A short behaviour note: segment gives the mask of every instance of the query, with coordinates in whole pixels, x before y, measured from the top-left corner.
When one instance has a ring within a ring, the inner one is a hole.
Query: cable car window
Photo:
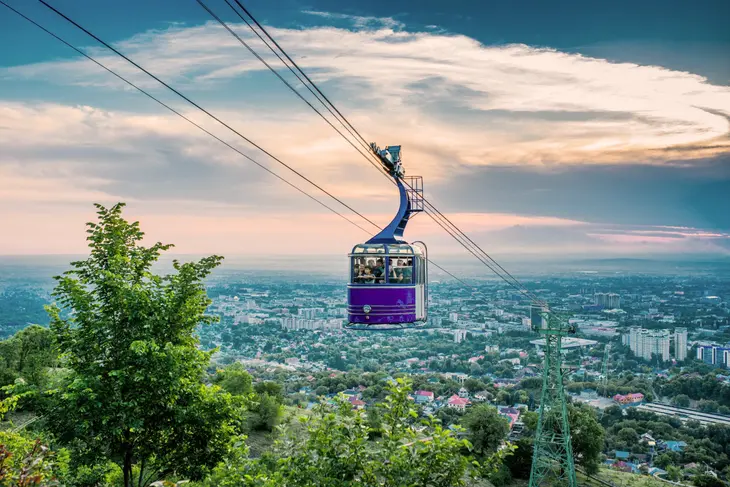
[[[410,245],[406,244],[388,244],[388,254],[403,254],[414,255],[414,250]]]
[[[358,254],[366,253],[370,254],[375,253],[385,253],[385,244],[364,244],[356,246],[353,250],[353,253]]]
[[[413,278],[413,257],[389,257],[389,283],[406,284],[412,284]]]
[[[383,257],[367,256],[360,256],[352,258],[352,270],[351,274],[353,283],[370,284],[381,284],[385,282],[385,265]]]

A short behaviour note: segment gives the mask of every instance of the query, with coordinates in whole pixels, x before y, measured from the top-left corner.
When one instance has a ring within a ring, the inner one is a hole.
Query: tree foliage
[[[242,396],[246,396],[253,391],[252,382],[253,380],[251,376],[245,369],[241,363],[236,362],[219,371],[215,377],[214,382],[232,395]]]
[[[306,429],[303,437],[290,429],[286,429],[269,456],[261,459],[247,459],[245,448],[235,448],[227,460],[221,463],[204,485],[211,487],[253,486],[322,487],[419,487],[424,486],[441,487],[464,486],[470,471],[476,474],[479,470],[462,451],[470,447],[469,441],[458,439],[453,431],[444,428],[435,420],[418,420],[415,408],[409,399],[410,384],[399,378],[396,384],[388,386],[388,395],[383,403],[379,404],[380,420],[373,423],[369,422],[364,411],[353,409],[350,403],[341,397],[332,402],[322,402],[315,410],[313,415],[299,419]],[[500,465],[501,456],[497,455],[482,462],[494,471]],[[378,428],[378,441],[369,441],[371,428]]]
[[[57,455],[53,452],[39,439],[31,439],[17,432],[12,431],[0,431],[0,486],[19,487],[49,487],[59,485],[58,476],[67,470],[67,459],[65,454],[56,459]],[[12,394],[0,402],[0,423],[4,418],[6,414],[17,406],[20,397]]]
[[[209,387],[201,382],[211,354],[198,350],[194,330],[199,325],[213,322],[214,318],[205,314],[209,302],[203,281],[220,262],[222,257],[212,256],[193,263],[173,262],[175,273],[162,276],[153,273],[150,268],[171,245],[155,244],[148,248],[139,245],[144,235],[137,222],[129,223],[122,218],[123,203],[109,208],[97,205],[98,223],[88,223],[89,258],[71,264],[73,268],[58,278],[54,295],[59,305],[48,306],[52,329],[66,365],[72,371],[66,385],[53,395],[54,400],[47,412],[47,424],[60,440],[72,446],[77,457],[89,464],[106,457],[122,467],[125,487],[131,486],[133,467],[137,466],[140,486],[156,475],[184,475],[190,478],[200,478],[222,458],[237,427],[236,408],[230,395],[215,387]],[[69,311],[69,318],[62,317],[61,309]]]
[[[691,401],[689,396],[685,394],[679,394],[672,399],[672,403],[676,406],[682,407],[686,408],[690,406],[690,401]]]
[[[473,407],[466,413],[461,422],[461,425],[466,428],[471,442],[475,452],[479,454],[490,454],[496,451],[505,439],[509,431],[509,424],[507,420],[500,415],[495,407],[487,404],[480,404]]]
[[[585,405],[568,405],[569,419],[573,454],[575,463],[583,468],[590,474],[596,473],[599,469],[605,438],[605,430],[598,421],[594,410]],[[532,437],[537,426],[538,414],[533,412],[523,414],[523,421],[528,430],[529,435],[525,440],[518,443],[518,455],[526,455],[526,450],[530,451],[530,464],[532,456]],[[513,471],[514,477],[519,477],[518,471],[524,475],[524,467],[527,463],[526,458],[520,458],[519,466],[514,459],[509,459],[508,463]]]
[[[727,487],[726,484],[715,476],[705,473],[693,476],[692,482],[695,486],[700,487]]]
[[[58,354],[53,343],[53,332],[47,328],[37,325],[31,325],[6,340],[0,341],[0,386],[12,384],[18,379],[22,379],[27,384],[34,387],[42,387],[46,384],[47,369],[56,363]]]
[[[573,451],[576,463],[584,468],[588,474],[593,474],[597,473],[600,465],[602,451],[604,446],[605,432],[603,428],[597,420],[595,410],[588,407],[571,406],[569,409],[569,420]]]

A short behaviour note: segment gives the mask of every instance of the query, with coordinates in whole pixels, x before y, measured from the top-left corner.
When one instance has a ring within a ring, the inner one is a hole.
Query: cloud
[[[271,28],[271,32],[370,140],[403,145],[407,173],[425,175],[427,196],[487,249],[499,252],[574,252],[614,253],[684,251],[727,252],[727,200],[722,186],[730,177],[716,162],[729,152],[730,88],[710,84],[700,76],[659,67],[620,63],[523,45],[485,46],[469,38],[437,32],[407,32],[399,21],[310,11],[325,22],[348,22],[349,28],[324,27],[300,29]],[[0,88],[17,86],[29,80],[46,82],[58,94],[43,101],[0,100],[0,213],[8,231],[0,242],[0,253],[83,252],[83,222],[94,217],[90,202],[127,201],[154,239],[179,243],[180,253],[340,253],[368,237],[180,119],[143,99],[130,105],[127,88],[86,60],[74,59],[0,68]],[[394,190],[351,147],[283,87],[224,30],[210,23],[143,32],[116,44],[120,49],[210,109],[225,121],[383,226],[397,206]],[[172,102],[188,116],[284,177],[297,179],[224,128],[180,102]],[[429,240],[438,253],[463,251],[423,215],[409,224],[409,233]],[[154,83],[96,47],[89,51],[142,86],[163,93]],[[69,101],[102,94],[99,104]],[[304,183],[307,192],[322,194]]]
[[[391,134],[391,129],[412,146],[420,142],[425,153],[449,154],[454,161],[464,165],[667,162],[666,149],[681,150],[683,160],[729,152],[730,87],[712,85],[702,76],[655,66],[620,63],[526,45],[486,46],[466,36],[429,32],[408,32],[396,21],[309,11],[325,20],[348,19],[355,25],[351,29],[328,27],[300,29],[271,28],[272,35],[293,54],[298,63],[342,102],[365,134]],[[253,83],[246,99],[275,82],[270,73],[257,73],[265,68],[216,23],[189,27],[178,26],[145,32],[117,44],[120,49],[167,80],[203,97],[206,90],[232,90],[231,83]],[[120,87],[119,82],[86,61],[75,59],[4,68],[0,72],[4,80],[51,79],[59,83],[87,86]],[[90,51],[146,88],[156,85],[120,60],[94,47]],[[258,42],[251,42],[265,58],[274,60]],[[235,28],[251,41],[251,34],[239,24]],[[291,95],[282,95],[282,104],[292,101]],[[249,109],[261,110],[255,101]]]
[[[690,233],[660,234],[650,231],[645,231],[640,233],[588,233],[588,237],[593,237],[612,245],[618,245],[620,249],[630,250],[635,253],[653,252],[666,254],[671,253],[675,254],[700,253],[718,254],[730,256],[730,234],[712,234],[700,231],[694,231]]]
[[[21,196],[24,186],[15,186],[14,179],[64,181],[60,187],[111,195],[130,201],[156,199],[203,201],[258,207],[264,212],[279,208],[308,211],[320,207],[240,155],[173,114],[146,114],[103,110],[85,106],[49,104],[0,103],[0,116],[6,125],[0,132],[0,145],[6,148],[0,155],[0,189],[7,190],[6,194],[25,201],[42,194],[45,200],[54,198],[52,192],[41,193],[29,187],[27,194]],[[235,127],[248,126],[246,133],[265,147],[272,148],[277,156],[334,194],[349,201],[360,201],[360,207],[366,202],[370,212],[387,211],[395,204],[393,187],[386,184],[372,168],[358,161],[347,144],[318,125],[312,130],[312,117],[285,120],[261,119],[254,114],[220,111],[221,116]],[[319,198],[328,199],[324,194],[217,124],[195,112],[186,112],[187,115],[266,167]],[[287,121],[292,130],[282,134],[279,126]],[[332,206],[341,209],[335,202],[328,202]]]
[[[730,201],[727,190],[730,185],[730,156],[699,160],[676,161],[671,165],[565,165],[558,167],[536,169],[524,166],[488,166],[464,168],[455,171],[453,179],[445,183],[437,182],[427,187],[431,200],[440,208],[456,212],[469,211],[473,208],[487,208],[494,212],[525,213],[606,224],[637,225],[666,225],[704,228],[717,231],[730,232]]]
[[[139,220],[149,242],[161,241],[175,244],[174,253],[185,254],[217,253],[229,256],[242,255],[329,255],[344,262],[344,256],[357,243],[367,240],[368,235],[333,215],[307,211],[260,212],[257,208],[182,200],[178,201],[137,201],[128,205],[124,215],[131,221]],[[652,227],[644,228],[645,235],[636,235],[631,228],[503,214],[455,214],[448,215],[483,248],[500,261],[513,256],[535,254],[545,258],[569,254],[574,257],[682,253],[705,253],[730,255],[730,235],[706,236],[701,231],[693,229],[683,232],[692,235],[674,238],[650,235]],[[4,231],[0,238],[0,254],[25,254],[48,253],[79,254],[86,250],[84,222],[95,220],[94,207],[71,200],[46,204],[42,202],[9,202],[0,200]],[[412,220],[406,233],[408,240],[424,240],[429,246],[430,253],[436,261],[454,256],[471,257],[465,250],[424,214]],[[108,205],[117,201],[109,198],[97,199],[95,195],[84,195]],[[387,221],[389,214],[370,215],[377,221]]]
[[[348,22],[355,28],[359,30],[364,29],[372,29],[376,30],[385,28],[394,30],[404,28],[405,24],[390,17],[357,16],[338,13],[309,10],[303,10],[302,13],[323,18],[330,21],[335,20],[343,20]]]

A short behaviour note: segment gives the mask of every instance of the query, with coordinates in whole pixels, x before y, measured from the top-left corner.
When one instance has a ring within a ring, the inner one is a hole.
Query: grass
[[[596,477],[600,479],[613,484],[617,487],[668,487],[670,484],[665,483],[650,476],[635,474],[608,469],[601,469]],[[584,483],[580,480],[585,480],[585,476],[578,474],[579,479],[579,483]]]

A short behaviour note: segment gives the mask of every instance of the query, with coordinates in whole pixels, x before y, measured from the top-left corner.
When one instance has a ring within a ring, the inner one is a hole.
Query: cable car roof
[[[422,248],[418,245],[411,245],[407,243],[383,244],[374,244],[367,243],[355,245],[350,255],[377,254],[400,255],[424,255]]]

